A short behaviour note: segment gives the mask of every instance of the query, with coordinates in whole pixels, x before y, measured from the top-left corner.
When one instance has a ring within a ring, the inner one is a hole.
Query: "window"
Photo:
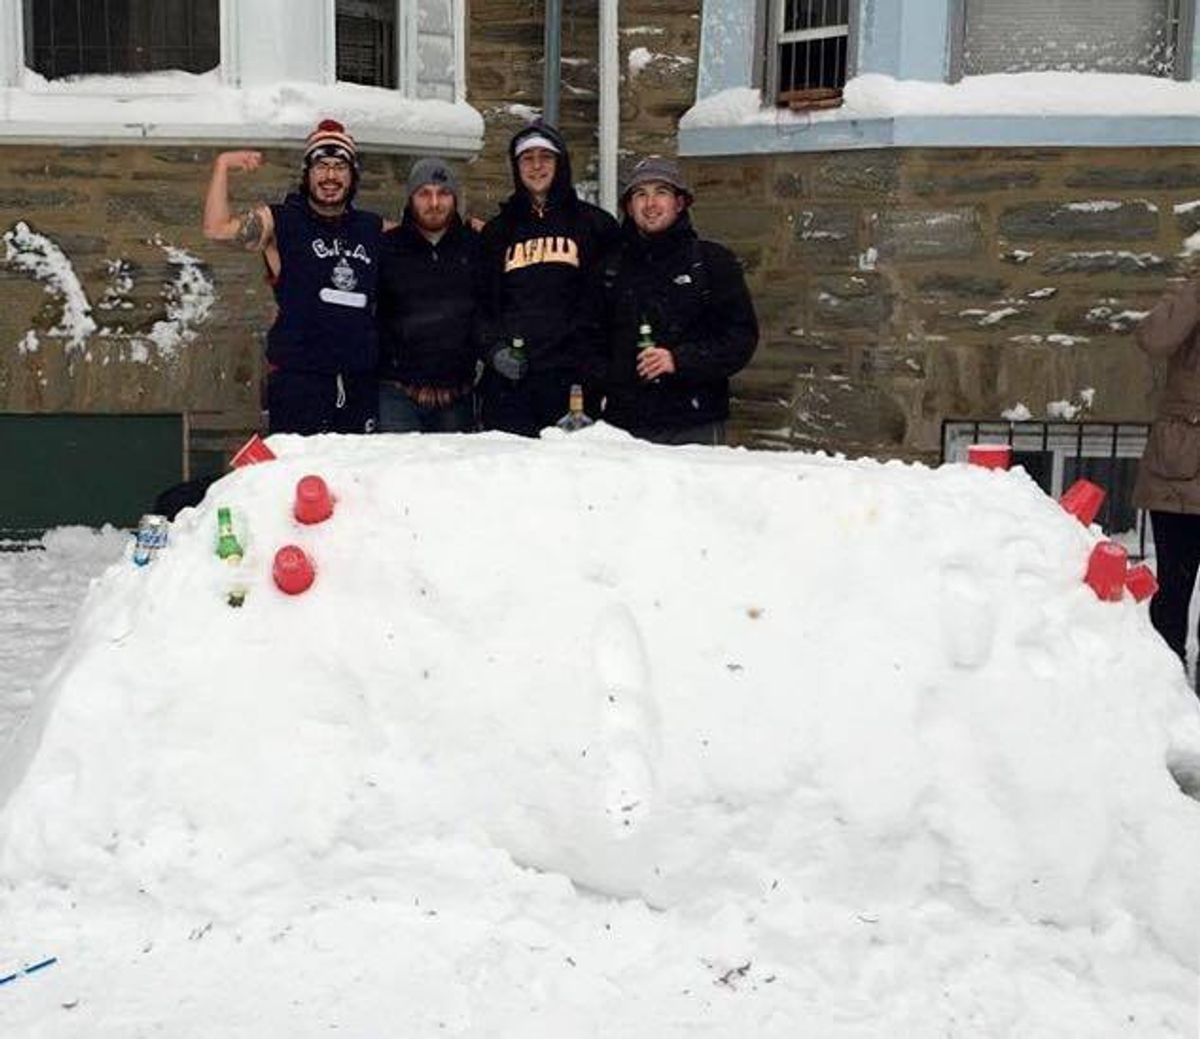
[[[956,76],[1035,71],[1090,71],[1184,78],[1190,77],[1191,0],[959,0],[961,25],[959,53],[954,63]]]
[[[199,74],[217,67],[220,60],[219,0],[24,0],[25,54],[28,66],[48,79],[90,74],[118,74],[178,69]]]
[[[850,32],[850,0],[773,0],[771,30],[768,34],[767,72],[769,88],[780,104],[796,109],[834,107],[841,103],[842,89],[847,78]]]
[[[396,58],[397,25],[395,0],[336,0],[336,76],[337,80],[394,89],[398,86]]]
[[[5,118],[0,121],[0,139],[141,141],[149,138],[217,142],[242,139],[290,141],[321,116],[344,111],[362,145],[463,155],[481,148],[483,124],[477,113],[464,103],[466,0],[0,0],[6,20],[0,31],[0,84],[5,86]],[[281,106],[262,104],[262,92],[288,82],[289,102]],[[422,105],[421,119],[413,119],[412,105],[431,99],[448,102],[457,110]],[[120,91],[102,77],[121,75]],[[364,85],[374,100],[362,104]],[[164,76],[169,69],[194,74]]]

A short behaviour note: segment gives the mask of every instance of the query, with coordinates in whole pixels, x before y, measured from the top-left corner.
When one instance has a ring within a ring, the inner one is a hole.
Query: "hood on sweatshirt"
[[[548,194],[551,205],[562,206],[572,204],[577,198],[573,185],[570,158],[565,141],[557,129],[547,123],[537,120],[518,131],[510,140],[508,151],[514,187],[513,201],[530,207],[532,201],[528,191],[521,182],[517,161],[517,148],[524,139],[536,136],[544,138],[557,150],[556,170]]]

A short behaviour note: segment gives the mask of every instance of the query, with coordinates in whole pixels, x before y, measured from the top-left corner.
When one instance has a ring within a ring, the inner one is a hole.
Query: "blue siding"
[[[729,88],[751,86],[754,77],[755,0],[704,0],[703,7],[699,66],[697,84],[697,100],[702,99]]]
[[[922,116],[871,119],[829,118],[779,128],[772,124],[679,130],[679,149],[684,155],[716,155],[901,146],[1012,146],[1054,144],[1070,146],[1194,146],[1200,139],[1200,112],[1196,118],[1159,116],[1124,117],[995,115],[972,117]],[[857,73],[879,73],[903,79],[945,82],[950,64],[950,24],[956,0],[857,0]],[[703,0],[701,48],[697,100],[730,88],[754,86],[754,58],[756,0]],[[1193,69],[1200,72],[1200,29],[1193,40]],[[1197,9],[1200,26],[1200,0],[1190,0]]]

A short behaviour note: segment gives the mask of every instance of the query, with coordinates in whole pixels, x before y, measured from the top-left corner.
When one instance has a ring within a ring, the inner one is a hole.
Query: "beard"
[[[348,205],[354,190],[354,182],[347,183],[343,180],[326,176],[325,178],[318,176],[315,171],[307,171],[302,181],[302,193],[308,200],[311,205],[321,208],[337,209]]]
[[[445,231],[450,225],[453,213],[453,209],[448,208],[444,210],[413,210],[413,218],[418,228],[423,231],[434,233]]]

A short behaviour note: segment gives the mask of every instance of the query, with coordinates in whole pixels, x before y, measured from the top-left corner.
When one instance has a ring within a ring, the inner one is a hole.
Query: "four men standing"
[[[515,190],[479,236],[458,216],[458,180],[442,159],[420,159],[411,170],[402,220],[398,226],[351,205],[360,175],[355,142],[339,123],[325,119],[307,138],[299,190],[277,205],[259,205],[237,217],[229,210],[228,175],[260,168],[261,152],[235,150],[216,157],[205,203],[204,229],[207,236],[261,253],[279,308],[268,338],[270,432],[466,431],[475,428],[474,391],[478,380],[484,428],[532,436],[564,415],[573,383],[587,383],[591,401],[609,422],[660,443],[722,443],[728,410],[728,377],[748,362],[757,341],[757,323],[738,263],[728,249],[696,238],[687,211],[693,198],[674,163],[645,159],[635,170],[622,200],[624,226],[575,194],[567,145],[555,129],[539,121],[517,132],[508,147]]]

